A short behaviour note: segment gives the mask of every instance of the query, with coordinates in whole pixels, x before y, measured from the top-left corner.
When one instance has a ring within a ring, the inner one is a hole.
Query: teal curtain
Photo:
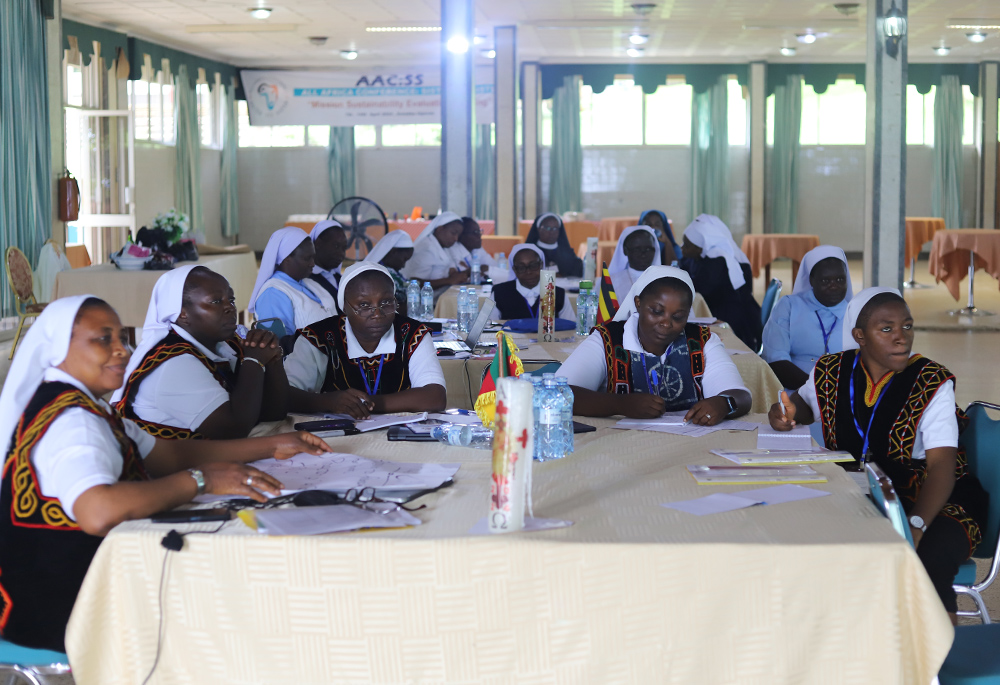
[[[354,130],[353,126],[341,127],[332,125],[328,155],[329,182],[333,205],[344,199],[356,195],[356,176]]]
[[[199,232],[204,230],[202,207],[201,166],[201,146],[195,85],[189,77],[187,66],[181,65],[175,78],[175,152],[176,158],[174,192],[175,208],[189,217],[190,232]]]
[[[476,217],[481,220],[495,220],[495,175],[494,152],[492,140],[492,124],[481,124],[476,127],[475,144],[475,197]]]
[[[238,173],[237,169],[238,139],[238,124],[234,85],[223,86],[220,99],[223,110],[223,133],[220,181],[220,212],[222,235],[226,237],[236,236],[239,231],[238,206]]]
[[[692,219],[702,213],[715,215],[728,225],[729,221],[729,155],[728,132],[728,75],[720,75],[712,87],[693,96],[692,107],[690,176],[691,181],[690,214]]]
[[[802,89],[802,75],[788,75],[783,83],[774,88],[774,143],[771,155],[771,171],[768,186],[768,204],[772,233],[797,233],[798,201],[798,161],[801,121]]]
[[[936,89],[934,104],[934,152],[932,194],[932,212],[934,216],[944,218],[947,229],[961,227],[962,148],[963,128],[963,103],[961,82],[958,76],[944,75]]]
[[[582,150],[580,136],[580,98],[581,76],[566,76],[563,80],[563,85],[555,90],[552,100],[552,143],[550,151],[549,186],[548,208],[550,212],[561,214],[565,212],[582,210]]]
[[[46,28],[41,3],[36,0],[1,0],[0,5],[0,254],[5,254],[7,247],[14,246],[20,248],[34,265],[44,241],[51,236],[52,204],[52,184],[48,89],[46,62]],[[14,314],[14,298],[5,277],[0,279],[0,308],[4,317]]]

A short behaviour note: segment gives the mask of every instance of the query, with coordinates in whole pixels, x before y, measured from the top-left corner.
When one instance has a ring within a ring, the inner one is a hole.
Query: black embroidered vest
[[[923,356],[913,355],[905,371],[873,381],[861,363],[855,368],[856,349],[822,356],[816,363],[814,379],[824,438],[826,448],[849,451],[860,461],[864,439],[857,426],[869,433],[869,449],[872,460],[882,468],[907,506],[915,500],[926,477],[926,461],[912,458],[919,421],[938,389],[945,383],[956,379],[945,367]],[[988,496],[976,478],[969,472],[964,450],[959,449],[956,464],[954,489],[941,513],[957,520],[966,529],[971,553],[982,539],[978,523],[986,514]],[[960,408],[955,407],[960,433],[968,425],[968,418]],[[852,412],[850,387],[854,383],[854,406]]]
[[[136,481],[149,479],[135,444],[128,436],[118,414],[109,415],[82,391],[67,383],[47,382],[40,386],[29,403],[14,433],[4,466],[0,488],[0,631],[5,639],[25,646],[64,651],[64,635],[71,611],[87,571],[102,539],[85,533],[63,510],[59,500],[42,495],[34,467],[30,459],[32,450],[63,410],[79,407],[108,422],[120,446],[124,465],[119,481]]]
[[[367,393],[362,374],[367,378],[368,386],[374,388],[374,394],[389,394],[411,388],[408,363],[413,353],[424,338],[431,335],[430,329],[419,321],[397,315],[394,320],[395,353],[385,355],[380,382],[376,385],[380,360],[379,356],[348,359],[346,329],[346,316],[330,317],[301,329],[300,334],[327,357],[327,367],[322,392],[342,391],[353,388]]]
[[[142,381],[157,368],[168,360],[181,355],[190,354],[200,361],[227,392],[231,392],[235,384],[236,375],[229,369],[228,364],[218,365],[207,357],[192,344],[172,330],[168,335],[150,350],[126,381],[121,400],[115,404],[115,409],[123,416],[133,421],[146,432],[160,439],[201,439],[203,435],[185,428],[165,425],[143,420],[136,414],[133,404]],[[242,361],[243,355],[241,346],[234,341],[226,343],[236,352],[238,360]]]
[[[501,319],[537,318],[539,303],[538,299],[531,307],[516,288],[516,280],[510,280],[494,286],[492,290],[492,295],[500,314]],[[556,287],[556,316],[561,312],[565,304],[566,292],[563,288]]]

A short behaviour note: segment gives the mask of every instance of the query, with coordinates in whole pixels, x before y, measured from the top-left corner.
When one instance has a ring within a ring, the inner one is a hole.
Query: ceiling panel
[[[519,58],[554,63],[565,61],[786,61],[861,61],[865,60],[864,1],[849,26],[823,27],[846,20],[830,3],[810,0],[661,0],[648,15],[638,15],[626,0],[475,0],[476,34],[491,36],[493,26],[514,24],[519,26]],[[62,0],[66,17],[115,29],[247,66],[270,66],[278,68],[348,66],[338,58],[340,49],[357,49],[360,57],[350,66],[425,63],[438,60],[439,33],[367,33],[364,27],[375,24],[439,24],[440,0],[90,0]],[[964,31],[945,28],[949,18],[976,18],[1000,20],[1000,0],[910,0],[909,51],[910,61],[943,61],[931,51],[934,46],[944,44],[954,49],[946,61],[966,62],[1000,58],[1000,32],[993,32],[983,44],[967,42]],[[247,8],[263,3],[275,10],[265,23],[295,24],[295,31],[285,33],[188,33],[186,25],[253,24]],[[642,57],[632,60],[626,56],[627,35],[635,29],[651,36]],[[798,44],[795,34],[823,30],[829,34],[810,45]],[[779,56],[781,45],[795,46],[797,53],[792,59]],[[309,36],[328,36],[324,47],[310,45]],[[763,24],[771,28],[744,28]],[[476,61],[486,62],[477,52]]]

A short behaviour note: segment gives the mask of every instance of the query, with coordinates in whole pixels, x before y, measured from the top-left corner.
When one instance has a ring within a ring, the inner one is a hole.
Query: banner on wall
[[[375,69],[370,71],[297,71],[241,70],[241,79],[246,96],[251,125],[326,125],[341,126],[386,124],[441,123],[440,69],[436,67],[410,68]],[[492,123],[494,118],[493,75],[492,66],[475,69],[475,118],[477,124]]]

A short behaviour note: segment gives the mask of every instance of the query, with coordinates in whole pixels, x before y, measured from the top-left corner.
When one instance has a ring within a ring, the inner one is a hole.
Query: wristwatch
[[[926,532],[927,526],[924,521],[919,515],[914,515],[909,518],[909,523],[911,527],[918,529],[922,532]]]
[[[206,488],[206,484],[203,472],[198,469],[191,468],[187,471],[195,481],[197,486],[197,495],[201,495],[204,494]]]
[[[736,413],[738,409],[738,405],[736,399],[732,396],[722,394],[718,396],[726,400],[728,407],[728,412],[727,416],[731,416]]]

